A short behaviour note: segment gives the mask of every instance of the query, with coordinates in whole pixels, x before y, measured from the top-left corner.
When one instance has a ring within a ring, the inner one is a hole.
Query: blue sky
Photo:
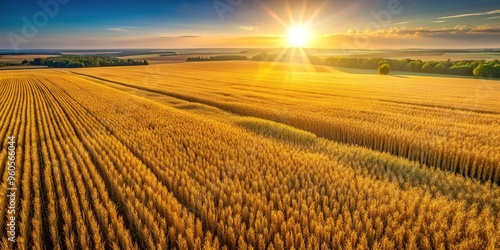
[[[283,36],[291,26],[309,21],[307,25],[314,37],[311,47],[339,48],[406,48],[410,47],[429,48],[449,48],[500,47],[500,0],[444,0],[440,1],[422,0],[292,0],[288,1],[270,0],[161,0],[145,0],[141,1],[119,0],[39,0],[51,7],[47,10],[35,0],[18,0],[0,2],[0,48],[7,49],[15,47],[19,49],[42,48],[123,48],[240,47],[283,47]],[[391,13],[388,4],[393,4],[399,11]],[[25,27],[33,25],[37,32]]]

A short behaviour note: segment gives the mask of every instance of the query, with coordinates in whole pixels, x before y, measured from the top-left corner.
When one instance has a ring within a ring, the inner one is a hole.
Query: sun
[[[310,39],[310,36],[307,27],[303,26],[295,26],[288,29],[287,38],[287,43],[289,47],[292,47],[301,48],[307,45]]]

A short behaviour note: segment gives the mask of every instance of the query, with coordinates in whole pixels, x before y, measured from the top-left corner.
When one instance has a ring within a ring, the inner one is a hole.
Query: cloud
[[[380,37],[387,37],[410,36],[423,36],[446,35],[469,34],[493,34],[497,35],[500,34],[500,25],[488,24],[487,25],[483,25],[472,28],[470,28],[465,25],[458,25],[453,27],[447,28],[437,29],[433,29],[425,27],[415,28],[410,28],[402,27],[404,28],[392,27],[387,29],[377,30],[365,30],[361,31],[349,29],[345,35],[350,36],[357,36]]]
[[[193,35],[182,35],[184,36],[179,36],[179,38],[196,38],[201,36]]]
[[[494,10],[486,12],[482,12],[468,13],[463,14],[455,15],[448,16],[438,17],[438,19],[442,19],[459,18],[463,17],[478,16],[482,16],[487,15],[498,14],[500,13],[500,9],[496,10]]]
[[[443,23],[446,21],[442,20],[434,20],[436,21],[432,21],[432,23]]]
[[[468,30],[467,25],[458,25],[453,28],[452,29],[452,30],[463,31],[468,31],[469,29]]]
[[[403,21],[405,22],[401,22],[394,24],[396,25],[401,25],[410,23],[407,21]]]
[[[490,19],[496,19],[500,18],[500,16],[493,16],[495,17],[491,17],[483,18],[487,20]]]
[[[495,25],[491,24],[485,24],[487,25],[482,25],[475,28],[473,31],[477,32],[490,33],[495,33],[500,34],[500,25],[496,24]]]
[[[240,29],[248,31],[253,31],[257,29],[257,27],[253,26],[240,26]]]
[[[110,31],[121,32],[126,32],[130,30],[123,28],[115,27],[113,28],[107,28],[106,30]]]

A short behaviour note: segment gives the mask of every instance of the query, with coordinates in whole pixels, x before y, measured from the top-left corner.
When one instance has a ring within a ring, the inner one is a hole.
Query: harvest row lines
[[[252,116],[284,123],[339,142],[358,145],[404,157],[432,167],[437,167],[481,180],[500,181],[500,126],[498,115],[475,113],[462,110],[444,109],[433,107],[409,105],[403,103],[387,105],[387,101],[380,101],[369,96],[355,96],[350,90],[338,89],[332,98],[319,95],[308,95],[290,93],[287,89],[299,84],[293,81],[287,88],[266,90],[267,86],[253,82],[240,91],[240,87],[229,87],[217,81],[206,85],[206,81],[186,80],[180,81],[170,76],[170,72],[165,73],[147,84],[142,81],[148,75],[135,72],[130,72],[113,75],[113,79],[109,81],[109,75],[115,73],[110,70],[103,70],[108,76],[107,78],[101,77],[99,72],[87,75],[96,79],[165,95],[189,101],[210,105],[239,115]],[[359,105],[357,100],[364,99],[363,105]],[[250,76],[242,75],[242,78]]]
[[[347,248],[372,249],[499,248],[500,231],[498,187],[471,181],[442,171],[422,169],[408,161],[368,150],[321,140],[307,148],[250,133],[244,129],[181,111],[73,76],[56,71],[44,71],[35,75],[0,79],[0,100],[12,102],[13,110],[0,109],[0,118],[8,117],[8,126],[2,134],[13,133],[18,139],[22,179],[21,192],[21,212],[18,242],[13,245],[3,238],[4,248],[104,248],[127,249],[141,248],[156,249],[168,248],[187,249],[288,249],[295,248],[324,249]],[[12,91],[19,93],[13,97],[5,96]],[[6,186],[4,177],[0,191]],[[4,203],[6,196],[2,194],[0,201]]]

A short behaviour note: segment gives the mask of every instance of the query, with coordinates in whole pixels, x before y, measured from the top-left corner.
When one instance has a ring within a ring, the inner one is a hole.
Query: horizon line
[[[62,51],[66,50],[77,51],[86,51],[95,50],[99,51],[124,50],[189,50],[212,49],[229,49],[258,50],[281,49],[295,49],[291,47],[265,47],[261,48],[257,47],[204,47],[182,48],[149,48],[131,47],[129,48],[32,48],[20,49],[4,48],[0,48],[0,51],[15,51],[17,52],[35,50],[49,50]],[[452,48],[426,48],[422,47],[412,48],[403,48],[395,49],[387,48],[365,49],[360,49],[352,48],[348,49],[330,48],[324,48],[312,47],[308,48],[294,48],[297,49],[301,49],[305,50],[312,49],[320,50],[359,51],[373,51],[388,50],[392,51],[411,50],[422,50],[445,51],[468,50],[500,50],[500,47],[474,47]]]

